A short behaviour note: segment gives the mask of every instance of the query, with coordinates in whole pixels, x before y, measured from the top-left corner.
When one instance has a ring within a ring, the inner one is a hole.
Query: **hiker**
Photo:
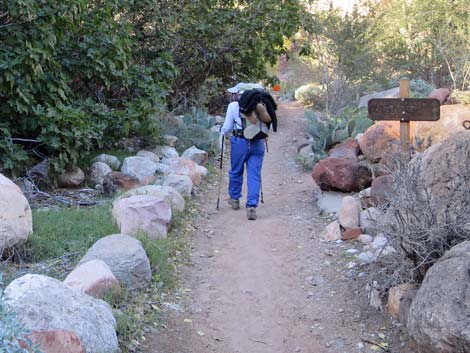
[[[245,94],[248,96],[263,95],[270,95],[258,88],[250,89],[244,92],[248,84],[240,83],[226,90],[231,94],[231,102],[228,106],[224,123],[220,131],[224,135],[232,133],[230,140],[231,144],[231,152],[230,154],[231,166],[229,174],[229,185],[228,189],[229,197],[229,205],[235,210],[240,209],[240,199],[242,190],[244,169],[246,163],[247,175],[247,185],[248,193],[245,206],[246,206],[248,220],[256,220],[256,209],[258,206],[261,187],[261,172],[263,159],[265,151],[265,139],[263,134],[258,135],[258,131],[252,136],[246,136],[247,131],[253,130],[246,130],[246,116],[242,116],[239,103],[240,95]],[[276,106],[273,100],[274,106],[274,111]]]

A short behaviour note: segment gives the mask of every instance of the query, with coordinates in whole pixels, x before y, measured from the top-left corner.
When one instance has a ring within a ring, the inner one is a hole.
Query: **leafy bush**
[[[323,109],[325,106],[325,100],[324,93],[322,87],[316,84],[312,83],[310,84],[304,85],[300,87],[295,91],[294,96],[296,100],[305,105],[310,106],[317,109]]]
[[[11,135],[9,128],[0,124],[0,156],[3,156],[0,161],[0,173],[6,172],[13,175],[19,168],[22,165],[28,160],[27,152],[19,145],[13,143]]]
[[[32,343],[30,339],[24,337],[31,333],[16,321],[16,315],[8,309],[6,305],[2,288],[3,284],[1,274],[0,275],[0,353],[41,353]],[[18,340],[21,340],[29,346],[31,350],[20,348]]]
[[[51,161],[51,166],[54,171],[59,172],[66,168],[70,168],[76,165],[80,153],[92,150],[96,146],[100,148],[105,126],[103,123],[98,122],[80,108],[59,104],[54,108],[50,108],[46,111],[42,109],[37,109],[38,124],[40,127],[40,134],[39,141],[43,142],[49,152],[53,155],[55,155],[55,159]]]
[[[367,117],[367,109],[349,108],[340,115],[328,118],[323,120],[318,117],[316,113],[310,110],[306,111],[305,116],[308,123],[308,132],[313,138],[312,150],[314,154],[313,163],[327,157],[327,151],[336,144],[344,141],[350,137],[354,137],[359,133],[364,132],[367,128],[371,126],[373,122]]]

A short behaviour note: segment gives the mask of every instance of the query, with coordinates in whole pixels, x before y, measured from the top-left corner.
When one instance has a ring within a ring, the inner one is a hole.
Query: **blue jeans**
[[[261,183],[261,171],[265,148],[265,143],[264,139],[252,141],[243,138],[232,136],[231,139],[231,169],[229,173],[229,194],[232,199],[240,199],[242,191],[244,168],[246,162],[247,174],[247,184],[248,194],[246,203],[246,207],[256,207],[258,206]]]

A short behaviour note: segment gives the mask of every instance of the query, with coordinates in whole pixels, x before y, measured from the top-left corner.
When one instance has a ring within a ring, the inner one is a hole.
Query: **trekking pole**
[[[216,209],[219,210],[220,194],[221,188],[222,172],[223,162],[224,144],[224,135],[222,135],[221,147],[220,164],[219,176],[218,195]]]

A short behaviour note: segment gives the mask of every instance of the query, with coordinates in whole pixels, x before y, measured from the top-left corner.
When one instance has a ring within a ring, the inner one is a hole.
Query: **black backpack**
[[[257,88],[253,88],[242,93],[239,99],[239,107],[240,113],[246,116],[252,114],[255,110],[258,103],[262,103],[266,109],[271,119],[271,123],[267,123],[268,129],[270,128],[272,123],[273,131],[276,132],[277,130],[277,117],[276,115],[277,105],[270,93],[262,89]]]

